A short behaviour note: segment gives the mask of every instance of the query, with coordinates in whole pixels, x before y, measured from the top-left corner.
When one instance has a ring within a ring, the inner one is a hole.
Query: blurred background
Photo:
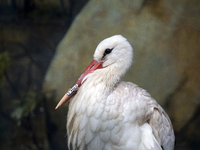
[[[200,144],[200,41],[200,0],[128,0],[124,1],[118,0],[102,1],[94,0],[0,0],[0,149],[5,150],[15,149],[26,150],[67,150],[67,141],[65,125],[68,105],[66,104],[57,110],[54,109],[59,100],[72,85],[92,60],[92,56],[97,45],[100,41],[110,36],[117,34],[122,34],[132,44],[134,51],[134,60],[132,66],[123,79],[137,84],[148,91],[166,111],[170,117],[175,131],[176,139],[176,143],[175,150],[200,150]]]

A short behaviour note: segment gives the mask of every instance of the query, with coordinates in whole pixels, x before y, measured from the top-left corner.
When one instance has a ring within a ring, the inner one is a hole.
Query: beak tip
[[[55,110],[59,107],[58,104],[55,108]]]
[[[61,100],[59,102],[55,108],[56,109],[64,104],[70,97],[66,94],[65,94]]]

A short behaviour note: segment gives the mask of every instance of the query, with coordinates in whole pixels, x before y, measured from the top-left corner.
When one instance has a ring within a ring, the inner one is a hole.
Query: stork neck
[[[93,73],[91,75],[86,81],[83,85],[85,90],[90,90],[90,88],[95,88],[99,91],[94,90],[97,92],[99,92],[106,96],[111,92],[112,92],[116,85],[119,81],[121,77],[120,72],[121,71],[117,69],[103,68],[105,69],[101,69],[97,70]]]

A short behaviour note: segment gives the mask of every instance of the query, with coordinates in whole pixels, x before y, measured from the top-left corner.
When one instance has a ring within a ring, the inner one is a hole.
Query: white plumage
[[[72,95],[66,94],[57,107],[58,107],[74,95],[70,103],[67,119],[67,131],[69,148],[73,149],[102,150],[163,150],[173,150],[175,137],[170,119],[163,109],[157,103],[145,90],[132,83],[120,81],[120,79],[126,72],[132,64],[133,50],[131,46],[123,36],[119,35],[115,35],[102,41],[97,47],[93,57],[95,63],[90,66],[91,71],[84,72],[76,83],[78,84],[79,88],[74,90]]]

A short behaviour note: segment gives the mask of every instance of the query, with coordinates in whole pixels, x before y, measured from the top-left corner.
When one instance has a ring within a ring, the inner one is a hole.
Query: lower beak
[[[62,98],[57,105],[55,109],[56,109],[61,106],[65,103],[74,95],[75,95],[79,87],[85,82],[87,78],[86,76],[91,73],[98,69],[104,68],[102,67],[102,63],[104,62],[98,62],[95,60],[93,60],[81,75],[75,83]]]

